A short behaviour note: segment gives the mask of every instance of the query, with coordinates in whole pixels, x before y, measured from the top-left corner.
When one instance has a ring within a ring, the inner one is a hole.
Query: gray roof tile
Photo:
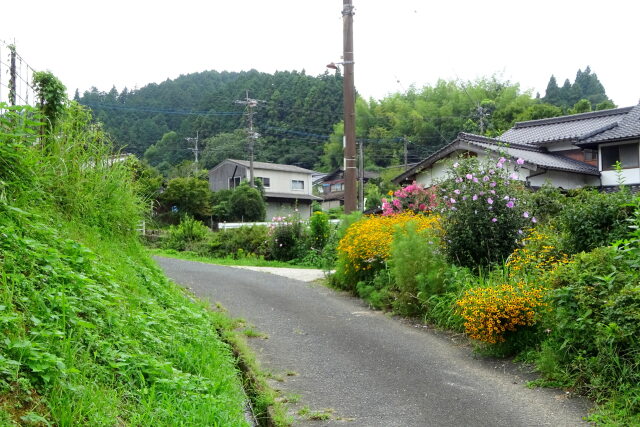
[[[254,169],[277,170],[275,171],[295,172],[313,174],[317,172],[310,170],[296,166],[290,165],[280,164],[261,162],[254,161],[253,163]],[[250,166],[250,162],[245,160],[227,159],[227,160],[248,168]]]
[[[578,145],[584,145],[623,139],[634,138],[640,138],[640,104],[632,108],[632,109],[627,115],[614,126],[600,133],[594,135],[584,136]]]
[[[630,111],[639,107],[637,106],[564,116],[516,123],[513,128],[508,130],[500,136],[500,140],[512,143],[539,145],[544,145],[552,142],[567,141],[567,140],[576,142],[586,135],[600,134],[624,119]]]

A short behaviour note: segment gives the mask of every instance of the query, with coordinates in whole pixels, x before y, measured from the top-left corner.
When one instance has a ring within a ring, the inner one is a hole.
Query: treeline
[[[296,165],[311,169],[329,171],[342,165],[343,126],[342,77],[339,73],[309,77],[303,72],[277,72],[273,75],[254,71],[237,73],[209,71],[187,75],[134,90],[99,92],[96,88],[76,96],[79,102],[90,107],[120,147],[145,159],[167,177],[187,176],[192,173],[196,135],[198,139],[200,168],[211,168],[226,158],[246,159],[248,154],[247,111],[243,101],[247,95],[259,101],[254,108],[255,152],[256,160]],[[578,70],[574,84],[567,79],[560,89],[552,75],[544,98],[521,89],[518,83],[502,80],[494,76],[466,82],[440,80],[434,85],[393,94],[381,100],[356,98],[357,140],[363,144],[367,169],[380,169],[419,161],[453,140],[460,131],[496,137],[517,122],[615,107],[596,75],[587,67],[584,71]]]
[[[94,88],[81,95],[76,92],[76,100],[92,109],[97,119],[102,122],[117,144],[126,151],[141,156],[153,145],[159,145],[160,153],[156,150],[148,155],[150,162],[156,166],[164,162],[174,166],[187,159],[193,159],[194,142],[188,142],[184,139],[199,137],[199,147],[208,149],[206,161],[208,167],[225,153],[244,158],[246,154],[246,133],[233,138],[234,132],[247,127],[245,105],[235,102],[248,97],[259,101],[253,110],[255,127],[260,134],[255,151],[257,160],[313,167],[322,152],[322,141],[311,144],[304,134],[328,134],[342,117],[342,76],[338,73],[311,77],[302,72],[279,72],[268,74],[252,70],[245,72],[226,72],[208,71],[186,75],[158,84],[150,84],[140,89],[117,91],[114,86],[107,94]]]

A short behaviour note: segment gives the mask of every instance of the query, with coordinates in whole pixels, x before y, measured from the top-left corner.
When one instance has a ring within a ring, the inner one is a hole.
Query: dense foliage
[[[0,332],[0,425],[173,425],[177,419],[189,425],[244,425],[244,395],[230,349],[217,335],[229,322],[188,297],[162,275],[138,243],[136,229],[145,212],[140,189],[134,181],[135,171],[128,162],[114,162],[108,139],[83,108],[61,101],[55,109],[56,120],[46,120],[37,109],[0,105]]]
[[[552,75],[547,86],[545,95],[542,99],[544,102],[561,108],[566,112],[579,113],[616,107],[607,96],[604,87],[595,73],[591,73],[591,69],[588,65],[585,70],[578,70],[573,85],[567,78],[560,88],[554,75]],[[586,103],[579,103],[584,99]],[[574,111],[568,111],[573,107]]]
[[[244,106],[235,102],[244,99],[248,91],[248,96],[261,101],[255,109],[254,123],[261,136],[256,147],[256,160],[299,165],[303,167],[312,168],[322,153],[322,145],[315,134],[330,134],[333,125],[342,120],[342,75],[326,73],[316,77],[308,76],[303,72],[279,72],[268,74],[253,70],[244,72],[224,72],[208,71],[186,75],[158,84],[151,84],[139,89],[118,91],[114,88],[106,94],[94,88],[76,99],[95,111],[96,117],[113,136],[118,145],[127,151],[142,156],[149,147],[154,146],[147,156],[160,164],[164,159],[173,165],[193,156],[190,150],[195,145],[184,138],[200,136],[200,148],[205,150],[205,160],[209,166],[224,154],[235,155],[246,152],[245,142],[241,143],[234,132],[247,127]],[[166,140],[165,134],[171,134],[170,140]]]

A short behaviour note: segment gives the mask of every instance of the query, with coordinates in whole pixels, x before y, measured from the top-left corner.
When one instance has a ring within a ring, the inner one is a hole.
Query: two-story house
[[[322,200],[322,209],[327,210],[339,207],[344,205],[344,169],[339,168],[323,176],[314,183],[319,189],[319,193]],[[367,183],[370,179],[377,179],[380,175],[376,172],[364,171],[363,183]]]
[[[297,212],[303,220],[311,216],[311,204],[314,200],[321,201],[320,197],[312,195],[311,191],[313,171],[295,166],[261,162],[253,162],[254,179],[261,179],[264,188],[267,206],[266,219],[270,221],[273,217],[284,216]],[[209,171],[209,188],[213,191],[225,189],[233,189],[243,181],[250,181],[250,162],[243,160],[227,159],[219,164]]]
[[[491,154],[525,160],[519,172],[519,178],[532,187],[540,187],[547,181],[557,187],[567,189],[590,186],[606,189],[617,185],[619,178],[614,165],[619,161],[622,167],[622,177],[626,185],[630,185],[636,189],[640,188],[640,104],[633,107],[620,108],[516,123],[513,127],[495,139],[461,132],[455,140],[395,178],[394,182],[401,184],[415,181],[428,187],[445,177],[448,166],[447,160],[463,155],[483,157]]]

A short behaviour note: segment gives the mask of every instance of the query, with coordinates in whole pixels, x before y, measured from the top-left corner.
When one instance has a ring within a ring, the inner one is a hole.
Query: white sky
[[[51,70],[68,87],[71,97],[77,87],[82,92],[93,86],[107,92],[112,86],[133,88],[203,70],[238,71],[253,69],[270,73],[278,70],[305,70],[310,75],[322,74],[327,63],[340,60],[342,52],[342,2],[338,0],[184,0],[180,1],[114,0],[15,0],[2,5],[0,19],[0,41],[15,42],[19,54],[36,70]],[[471,1],[463,0],[353,0],[356,11],[354,21],[355,87],[362,96],[380,99],[387,94],[436,83],[439,78],[467,80],[497,74],[543,95],[550,75],[554,73],[560,86],[567,77],[573,82],[577,70],[590,65],[607,90],[607,94],[620,106],[635,105],[640,98],[640,52],[637,33],[640,4],[634,0],[609,0],[603,3],[584,0],[541,0],[524,2],[500,0]]]

